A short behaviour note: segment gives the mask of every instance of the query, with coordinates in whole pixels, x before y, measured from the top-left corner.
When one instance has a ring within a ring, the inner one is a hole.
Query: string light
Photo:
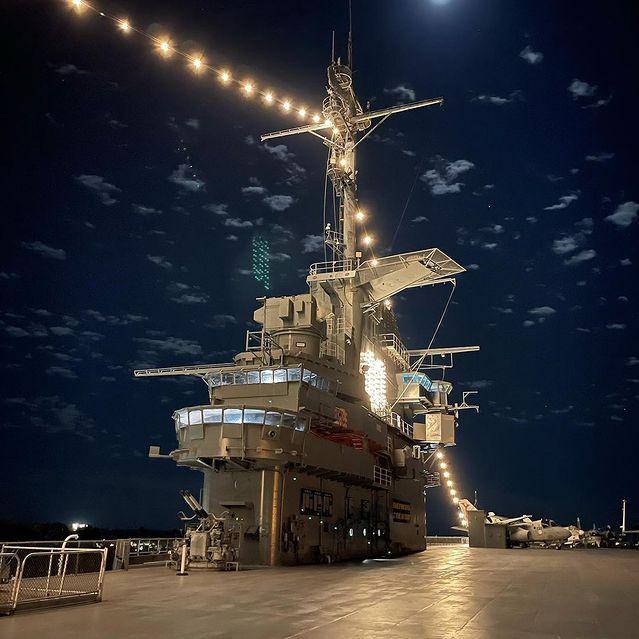
[[[375,258],[371,260],[371,265],[372,267],[376,267],[378,264],[378,260]]]
[[[444,456],[442,452],[441,451],[437,451],[435,456],[436,456],[437,459],[443,459]]]
[[[79,13],[87,10],[112,21],[118,29],[124,33],[135,32],[151,41],[163,57],[168,57],[174,54],[181,56],[187,60],[194,71],[198,73],[210,71],[215,73],[222,84],[236,83],[245,95],[249,96],[257,92],[254,83],[249,81],[241,82],[232,78],[230,71],[207,64],[201,55],[195,56],[180,50],[174,46],[168,37],[159,38],[133,25],[130,21],[103,11],[92,2],[84,0],[67,0],[69,6]],[[319,113],[315,112],[312,116],[307,107],[303,106],[294,110],[299,118],[315,125],[319,125],[322,121]],[[268,105],[277,102],[285,112],[291,111],[293,106],[290,100],[279,100],[270,92],[262,93],[264,103]],[[332,126],[331,122],[327,120],[324,126]]]
[[[359,210],[355,213],[355,217],[356,221],[361,222],[365,220],[366,219],[366,215],[364,211],[360,210]]]
[[[372,245],[373,241],[373,238],[369,235],[365,235],[362,239],[362,244],[363,242],[364,246],[368,246]]]

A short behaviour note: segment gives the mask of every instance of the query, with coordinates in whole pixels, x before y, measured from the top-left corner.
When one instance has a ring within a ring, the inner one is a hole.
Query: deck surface
[[[183,578],[162,567],[146,567],[106,575],[103,603],[17,613],[0,619],[0,635],[5,639],[25,639],[49,637],[95,639],[187,637],[191,639],[221,637],[245,639],[392,638],[508,639],[639,638],[639,552],[630,550],[498,550],[445,546],[395,560],[319,566],[249,570],[236,573],[194,572]]]

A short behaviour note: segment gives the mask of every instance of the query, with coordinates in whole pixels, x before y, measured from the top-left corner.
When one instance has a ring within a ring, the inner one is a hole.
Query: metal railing
[[[326,340],[320,343],[320,356],[332,357],[339,361],[340,363],[345,364],[345,351],[343,347],[335,342],[328,340]]]
[[[409,369],[409,362],[410,358],[408,350],[396,334],[392,333],[384,334],[379,335],[380,345],[385,348],[396,361],[401,366],[405,369]]]
[[[340,260],[328,262],[320,262],[311,264],[308,275],[313,276],[328,274],[350,272],[355,271],[358,266],[358,262],[354,259],[348,259],[344,260]]]
[[[389,424],[410,438],[414,438],[414,432],[413,425],[407,422],[397,413],[391,412],[390,414],[383,416],[383,419]]]
[[[437,535],[433,536],[426,536],[427,545],[468,545],[469,540],[468,536],[440,536]]]
[[[6,613],[10,613],[20,606],[41,605],[51,605],[74,602],[101,601],[107,553],[107,549],[52,548],[27,546],[5,545],[0,555],[0,572],[2,584],[0,588],[0,609]]]

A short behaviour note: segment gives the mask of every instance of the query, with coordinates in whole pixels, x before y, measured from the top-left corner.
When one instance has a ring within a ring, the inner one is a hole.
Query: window
[[[285,413],[283,414],[282,425],[283,427],[293,429],[295,425],[296,417],[296,416],[292,414]]]
[[[246,373],[242,372],[239,372],[234,374],[234,383],[237,384],[245,384],[246,382]]]
[[[244,409],[244,422],[248,424],[258,424],[262,425],[264,423],[265,415],[265,411],[257,409]]]
[[[224,416],[223,420],[225,424],[236,424],[242,422],[242,409],[224,409]]]
[[[318,516],[331,517],[333,514],[333,497],[332,493],[309,489],[302,489],[300,497],[300,513],[310,516]]]
[[[295,429],[297,431],[306,431],[307,425],[307,419],[305,418],[298,417],[296,422]]]
[[[185,427],[188,423],[188,411],[185,409],[176,412],[176,424],[179,424],[180,427]]]
[[[250,384],[259,384],[260,382],[260,372],[258,371],[250,371],[246,373],[247,377],[247,383]]]
[[[215,408],[213,409],[203,409],[203,419],[204,423],[221,423],[222,419],[222,408]]]
[[[288,371],[288,381],[295,382],[300,381],[301,379],[301,370],[298,366],[293,368],[289,368]]]
[[[274,379],[274,383],[278,383],[285,382],[287,381],[286,370],[287,369],[278,369],[274,371],[273,370]]]
[[[261,383],[273,383],[273,370],[262,370],[261,373]]]
[[[267,411],[265,417],[265,426],[279,426],[281,421],[281,414],[277,412]]]
[[[200,410],[194,410],[189,412],[189,424],[201,424],[202,422],[202,411]]]
[[[224,373],[222,376],[222,384],[225,385],[233,385],[234,383],[234,374],[232,373]]]
[[[209,384],[212,386],[220,386],[222,383],[221,375],[218,373],[216,374],[211,374],[208,379],[209,379]]]
[[[311,373],[309,370],[305,369],[304,368],[303,373],[302,380],[307,383],[310,383]]]

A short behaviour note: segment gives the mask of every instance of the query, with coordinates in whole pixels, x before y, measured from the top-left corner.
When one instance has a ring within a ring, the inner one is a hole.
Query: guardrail
[[[106,549],[59,548],[9,545],[5,545],[0,555],[0,611],[8,615],[21,606],[52,605],[77,602],[101,601],[107,553]]]
[[[449,536],[426,536],[427,545],[468,545],[469,540],[468,536],[457,536],[453,535]]]

